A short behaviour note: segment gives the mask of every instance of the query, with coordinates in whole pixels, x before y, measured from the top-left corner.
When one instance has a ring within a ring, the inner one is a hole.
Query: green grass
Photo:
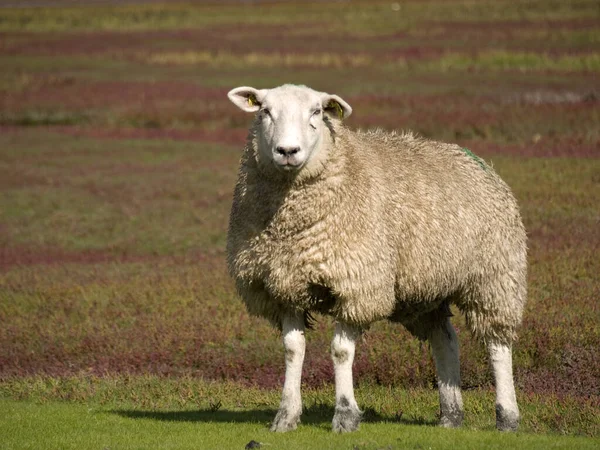
[[[65,111],[41,110],[28,110],[21,113],[0,113],[0,125],[32,126],[72,125],[79,125],[88,123],[91,119],[83,114]]]
[[[579,55],[566,55],[557,57],[531,52],[517,52],[501,50],[487,51],[475,56],[457,52],[447,54],[439,58],[433,58],[423,61],[409,62],[401,57],[392,62],[382,63],[366,53],[344,56],[329,52],[298,54],[264,53],[250,52],[239,54],[220,52],[184,50],[180,51],[157,52],[139,55],[139,59],[150,64],[167,65],[205,65],[211,67],[231,67],[241,69],[252,67],[275,68],[301,66],[305,67],[347,69],[372,66],[377,63],[381,68],[389,70],[409,70],[416,71],[435,70],[444,72],[450,70],[480,70],[505,71],[514,70],[523,72],[532,71],[600,72],[600,54],[594,53]]]
[[[331,386],[305,390],[303,398],[304,408],[303,421],[298,430],[284,435],[269,433],[268,427],[275,413],[279,400],[279,391],[244,388],[231,383],[215,382],[208,383],[189,378],[171,379],[151,377],[91,377],[83,375],[68,379],[37,378],[13,379],[0,383],[1,407],[5,413],[0,421],[0,431],[4,437],[4,448],[192,448],[243,448],[251,439],[276,448],[484,448],[544,448],[594,448],[600,441],[596,438],[567,437],[558,435],[555,428],[566,405],[560,401],[534,396],[521,397],[522,431],[516,434],[505,434],[494,431],[493,393],[489,391],[465,391],[465,424],[462,430],[446,430],[436,427],[437,393],[432,389],[405,390],[361,385],[357,390],[357,399],[365,412],[364,420],[358,433],[336,436],[330,431],[334,394]],[[591,412],[581,411],[580,419],[585,423]],[[597,417],[586,425],[597,428],[600,424]]]
[[[532,449],[593,449],[600,445],[600,440],[571,437],[522,434],[502,434],[492,431],[449,430],[389,422],[363,423],[359,432],[337,436],[329,431],[326,423],[300,425],[296,431],[285,434],[270,433],[267,428],[266,413],[259,411],[204,412],[200,411],[157,411],[143,412],[114,410],[94,405],[82,405],[59,403],[40,404],[0,400],[3,413],[0,423],[0,432],[3,437],[2,449],[89,449],[93,448],[128,449],[242,449],[252,440],[261,443],[261,448],[274,449],[392,449],[416,448],[449,449],[502,449],[509,448]]]
[[[514,52],[495,50],[482,53],[474,57],[457,53],[449,54],[428,63],[442,71],[451,70],[465,70],[469,69],[484,70],[507,70],[530,71],[542,71],[547,70],[579,72],[578,71],[596,72],[600,71],[600,54],[595,53],[580,55],[567,55],[556,57],[552,57],[548,55],[530,52]]]
[[[10,228],[10,240],[13,245],[33,243],[40,246],[59,247],[69,250],[108,248],[125,252],[146,249],[145,253],[181,253],[191,248],[205,249],[224,242],[227,214],[226,203],[229,199],[229,189],[224,186],[233,185],[238,157],[238,150],[210,144],[175,143],[167,144],[150,141],[127,141],[108,144],[100,140],[88,139],[74,140],[68,136],[47,135],[46,139],[37,140],[33,134],[25,138],[30,143],[17,150],[12,144],[5,147],[0,169],[6,180],[13,178],[20,187],[0,192],[0,201],[4,224]],[[178,238],[174,240],[172,229],[177,229]],[[203,206],[204,210],[196,210],[193,205]],[[206,207],[211,205],[222,205],[218,209]],[[19,183],[15,170],[23,177]]]
[[[184,3],[114,6],[89,6],[85,8],[41,8],[5,9],[0,12],[0,30],[6,31],[23,30],[35,32],[46,31],[85,30],[132,30],[198,28],[222,24],[234,25],[243,22],[250,25],[289,25],[300,22],[310,22],[323,28],[343,32],[348,31],[368,34],[405,28],[420,20],[441,21],[452,20],[456,21],[544,20],[566,19],[597,16],[597,8],[592,0],[573,0],[566,2],[556,0],[514,1],[508,2],[460,0],[451,2],[424,2],[414,1],[402,2],[400,11],[393,11],[387,1],[368,2],[356,1],[341,10],[335,3],[308,3],[299,8],[286,2],[274,6],[230,5],[217,7]]]

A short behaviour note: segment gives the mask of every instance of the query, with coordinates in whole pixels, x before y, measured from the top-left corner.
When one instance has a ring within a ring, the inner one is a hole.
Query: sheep
[[[354,395],[352,370],[356,341],[372,322],[385,319],[402,324],[415,336],[430,343],[436,370],[440,397],[441,427],[459,427],[463,419],[463,404],[460,387],[459,349],[456,333],[450,321],[450,304],[463,313],[470,332],[487,345],[496,387],[496,423],[498,430],[515,431],[520,417],[513,383],[512,348],[526,299],[526,235],[514,195],[490,166],[460,146],[427,140],[409,132],[353,131],[341,124],[353,111],[344,99],[303,86],[285,85],[271,89],[236,88],[227,93],[230,100],[245,112],[256,113],[241,160],[233,198],[227,241],[227,267],[250,314],[267,319],[282,332],[286,365],[282,399],[270,430],[280,432],[295,429],[301,418],[301,374],[305,351],[305,333],[314,312],[332,316],[336,323],[331,348],[335,378],[335,411],[331,427],[336,433],[357,430],[362,415]]]

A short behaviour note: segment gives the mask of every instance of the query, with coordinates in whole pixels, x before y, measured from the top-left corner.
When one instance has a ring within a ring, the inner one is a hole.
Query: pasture
[[[239,448],[254,439],[269,448],[457,448],[555,447],[580,448],[600,446],[600,67],[600,12],[596,0],[486,0],[299,2],[264,3],[242,2],[103,2],[75,7],[61,0],[0,9],[0,409],[0,432],[7,448]],[[401,327],[380,322],[367,332],[357,348],[354,368],[357,399],[366,416],[359,432],[337,437],[328,432],[333,411],[333,374],[329,351],[332,322],[321,316],[308,336],[303,380],[305,413],[299,430],[282,436],[267,433],[278,404],[285,363],[280,337],[264,321],[247,316],[226,272],[224,247],[233,186],[250,119],[228,101],[225,93],[235,86],[273,87],[290,81],[343,96],[355,110],[346,123],[351,128],[411,129],[427,137],[459,143],[485,159],[511,186],[519,202],[529,238],[529,298],[524,321],[514,350],[515,380],[523,420],[516,436],[494,432],[493,388],[484,348],[471,339],[459,314],[453,318],[461,344],[465,421],[463,430],[436,429],[437,390],[430,350]]]

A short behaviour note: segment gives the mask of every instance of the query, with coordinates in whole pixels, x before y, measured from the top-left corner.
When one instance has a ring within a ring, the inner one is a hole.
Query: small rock
[[[260,448],[261,446],[261,444],[259,442],[252,440],[245,445],[245,450],[256,449]]]

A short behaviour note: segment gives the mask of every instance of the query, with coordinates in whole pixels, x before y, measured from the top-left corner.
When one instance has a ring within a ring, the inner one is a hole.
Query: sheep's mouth
[[[294,162],[287,160],[285,161],[280,162],[278,161],[274,161],[274,164],[277,169],[284,172],[296,172],[300,170],[304,165],[305,161],[298,162]]]

